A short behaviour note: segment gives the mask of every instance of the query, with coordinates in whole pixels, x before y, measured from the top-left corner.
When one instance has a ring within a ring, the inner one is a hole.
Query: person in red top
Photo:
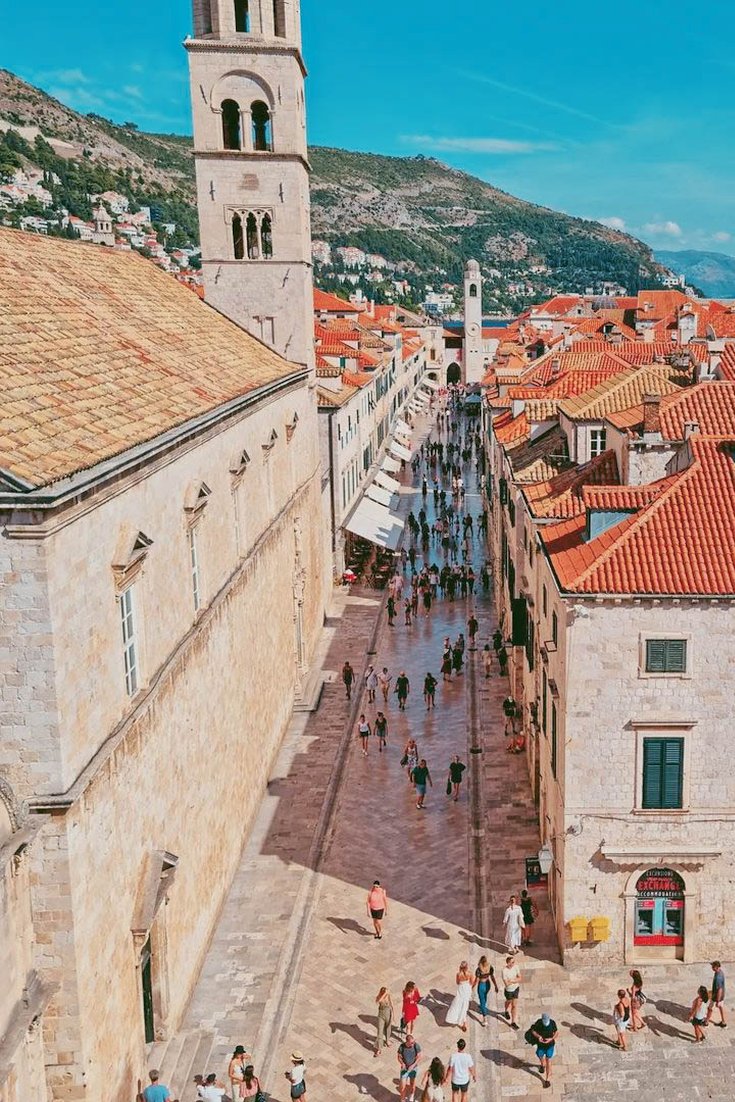
[[[374,935],[376,939],[382,939],[382,921],[387,913],[388,905],[387,894],[380,884],[379,880],[375,880],[367,896],[367,911],[373,922],[375,933]]]
[[[412,1026],[418,1017],[419,1013],[418,1004],[421,997],[418,989],[413,981],[409,981],[404,988],[402,999],[402,1028],[412,1033]]]

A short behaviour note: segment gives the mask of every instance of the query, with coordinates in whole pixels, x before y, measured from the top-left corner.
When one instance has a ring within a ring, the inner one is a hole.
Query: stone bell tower
[[[313,296],[310,227],[309,168],[307,157],[304,90],[305,67],[301,54],[300,0],[194,0],[194,37],[185,41],[189,59],[198,204],[205,300],[291,361],[313,366]]]
[[[474,260],[470,260],[466,263],[464,278],[464,314],[463,381],[468,384],[480,382],[484,374],[484,361],[482,339],[482,277],[479,264]]]

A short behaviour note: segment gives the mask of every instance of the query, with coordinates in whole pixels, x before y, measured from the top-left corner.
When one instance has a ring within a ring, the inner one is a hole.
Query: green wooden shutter
[[[642,804],[643,808],[661,808],[661,784],[664,740],[649,738],[645,738],[643,745],[643,781]]]
[[[527,643],[527,606],[526,598],[520,597],[512,600],[512,642],[514,646],[525,646]]]
[[[680,808],[682,804],[683,759],[684,743],[683,738],[664,740],[662,771],[662,808]]]
[[[679,640],[671,639],[666,641],[666,668],[667,672],[686,672],[686,640]]]
[[[646,641],[646,672],[666,672],[666,640],[650,639]]]
[[[553,777],[557,777],[557,716],[556,705],[552,701],[551,712],[551,769]]]

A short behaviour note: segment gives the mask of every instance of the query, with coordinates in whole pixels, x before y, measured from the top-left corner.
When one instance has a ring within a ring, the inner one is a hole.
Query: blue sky
[[[696,6],[679,0],[620,0],[613,5],[567,0],[502,5],[475,0],[454,3],[376,0],[360,8],[338,0],[301,0],[307,67],[310,142],[397,155],[432,154],[525,199],[626,229],[661,249],[699,248],[735,254],[735,29],[735,9],[730,0],[709,0]],[[35,0],[32,35],[25,7],[7,2],[0,45],[0,63],[81,111],[95,111],[119,121],[131,120],[150,130],[190,132],[185,55],[180,42],[190,29],[189,0],[140,0],[104,5],[85,0],[67,0],[62,9],[50,0]]]

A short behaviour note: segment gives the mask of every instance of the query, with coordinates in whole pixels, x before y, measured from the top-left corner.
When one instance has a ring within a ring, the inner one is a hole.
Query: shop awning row
[[[401,418],[397,418],[395,425],[395,431],[408,438],[412,435],[413,430],[411,426]]]
[[[393,494],[398,494],[400,491],[401,485],[399,481],[393,478],[381,468],[377,471],[374,482],[388,490]]]
[[[441,388],[439,383],[432,379],[428,378],[423,378],[421,381],[421,385],[425,387],[431,391],[439,391]]]
[[[389,455],[386,455],[383,459],[381,465],[381,470],[385,472],[394,473],[400,472],[401,468],[401,464],[396,459]]]
[[[396,550],[399,544],[403,530],[404,524],[401,518],[373,500],[364,497],[357,506],[349,519],[344,525],[347,530],[382,547],[392,550]]]
[[[391,440],[389,447],[390,452],[397,458],[407,462],[411,460],[411,454],[409,449],[395,440]]]

